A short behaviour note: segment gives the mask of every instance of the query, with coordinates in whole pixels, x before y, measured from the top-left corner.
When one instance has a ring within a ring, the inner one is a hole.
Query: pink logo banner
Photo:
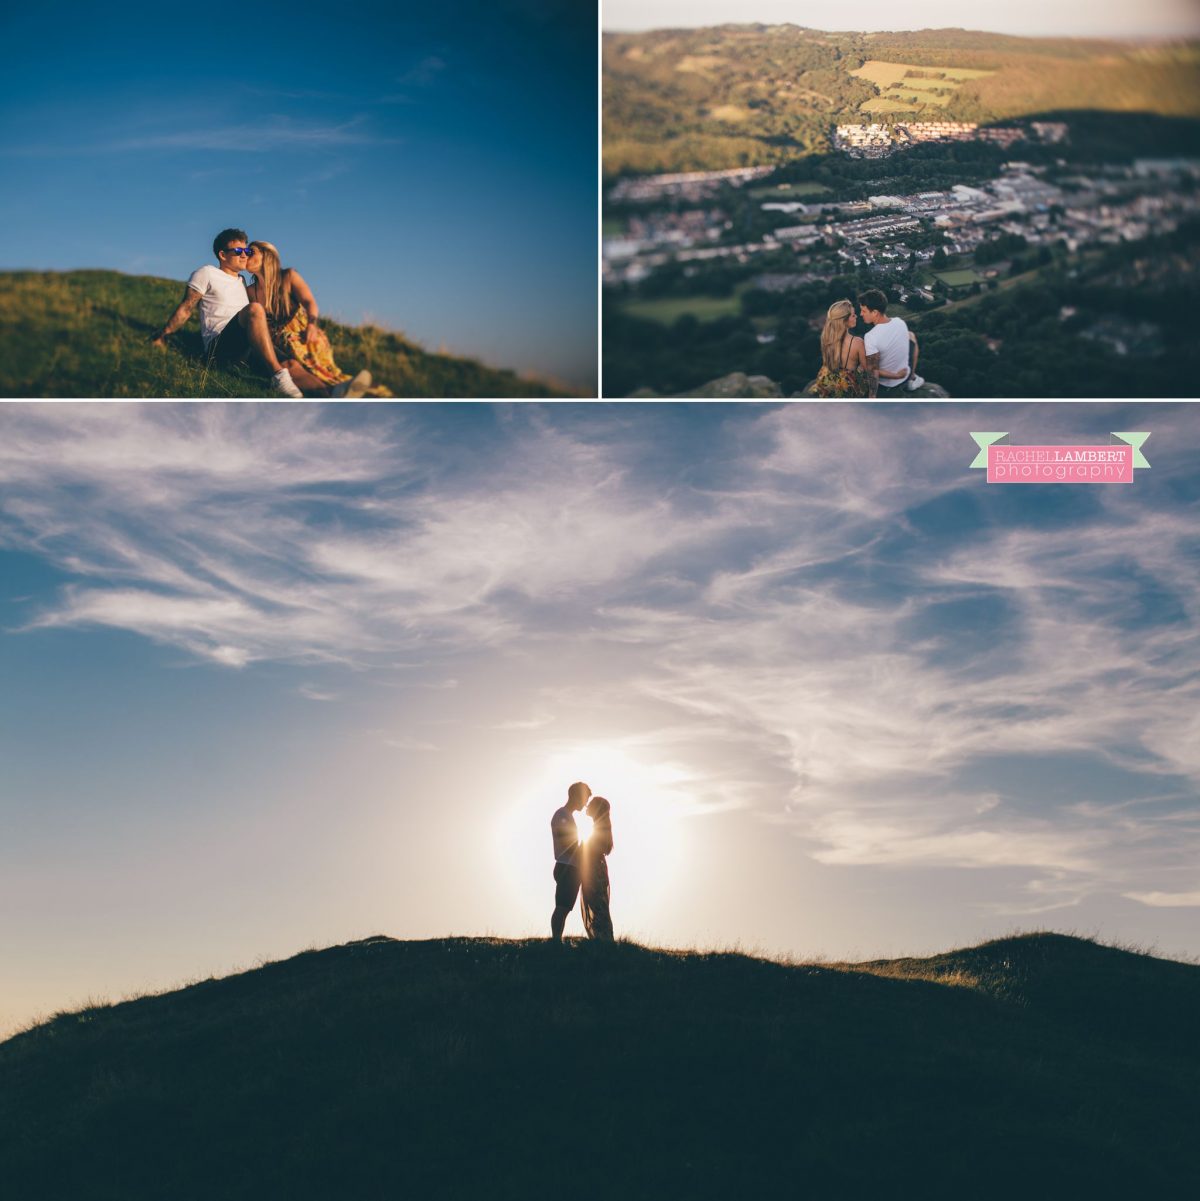
[[[1132,483],[1134,478],[1134,447],[1127,445],[1008,446],[991,444],[987,449],[987,482],[992,483]]]

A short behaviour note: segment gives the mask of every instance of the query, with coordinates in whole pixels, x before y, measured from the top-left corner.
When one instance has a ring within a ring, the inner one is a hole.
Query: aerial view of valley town
[[[1018,38],[956,30],[893,34],[834,34],[788,26],[741,26],[604,35],[603,393],[607,396],[811,396],[822,363],[821,332],[835,302],[880,291],[908,328],[918,360],[906,387],[879,391],[898,397],[1194,397],[1200,358],[1184,317],[1200,299],[1200,46],[1193,42],[1137,43]]]

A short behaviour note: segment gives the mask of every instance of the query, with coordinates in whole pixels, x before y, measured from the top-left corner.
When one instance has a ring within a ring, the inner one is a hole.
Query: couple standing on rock
[[[604,797],[593,796],[587,783],[577,782],[569,786],[567,804],[555,812],[551,820],[554,855],[555,907],[551,920],[551,941],[561,942],[566,919],[581,893],[584,925],[590,940],[613,941],[613,930],[609,907],[610,893],[607,859],[613,848],[610,804]],[[592,821],[591,831],[581,835],[574,816],[583,809]]]
[[[810,395],[831,398],[865,398],[894,393],[899,396],[902,383],[909,392],[921,388],[926,381],[915,372],[920,346],[902,318],[887,316],[888,297],[879,289],[868,289],[858,297],[860,315],[871,327],[863,338],[850,333],[857,321],[853,303],[848,299],[839,300],[830,306],[821,336],[822,367]],[[910,345],[913,363],[909,366]]]

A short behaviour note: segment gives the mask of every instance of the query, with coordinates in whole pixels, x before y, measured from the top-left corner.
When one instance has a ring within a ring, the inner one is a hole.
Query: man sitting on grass
[[[165,347],[165,338],[187,323],[193,310],[199,306],[203,345],[211,360],[222,366],[245,360],[252,350],[272,375],[275,391],[290,398],[303,399],[303,395],[284,366],[280,364],[273,348],[265,310],[262,303],[250,303],[240,271],[245,268],[248,252],[248,239],[245,231],[230,228],[222,231],[214,240],[213,247],[219,266],[206,265],[199,268],[189,278],[183,299],[162,330],[152,341],[154,346]]]
[[[899,318],[887,318],[888,298],[879,289],[869,289],[859,296],[860,312],[863,320],[872,326],[864,337],[867,366],[877,377],[879,387],[889,390],[898,388],[904,381],[908,391],[917,391],[926,381],[915,372],[920,350],[915,335],[910,332],[905,322]],[[908,363],[910,343],[913,355],[911,371]]]

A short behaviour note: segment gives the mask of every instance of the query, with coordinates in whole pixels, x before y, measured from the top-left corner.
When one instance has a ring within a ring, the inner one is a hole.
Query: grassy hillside
[[[831,124],[893,118],[928,120],[942,118],[987,122],[1065,109],[1144,113],[1200,118],[1200,46],[1173,42],[1155,46],[1072,39],[1029,39],[959,30],[926,30],[910,33],[830,33],[791,26],[745,25],[603,36],[604,169],[606,173],[709,169],[776,163],[794,155],[826,150]],[[880,73],[880,64],[902,64],[908,71]]]
[[[1186,1196],[1200,1186],[1194,1139],[1198,1113],[1200,969],[1054,934],[1038,933],[921,960],[789,966],[729,954],[672,954],[636,946],[467,939],[402,943],[381,937],[323,950],[166,994],[64,1014],[0,1044],[0,1174],[6,1197],[82,1201],[434,1197],[442,1198],[1071,1197]]]
[[[0,397],[199,397],[228,398],[274,396],[269,379],[245,366],[209,369],[202,353],[198,316],[169,340],[166,352],[149,345],[149,338],[163,326],[183,295],[182,282],[89,269],[65,273],[0,272],[0,341],[5,349],[0,359]],[[542,382],[521,379],[511,371],[491,369],[475,361],[426,351],[403,337],[371,326],[353,327],[322,319],[338,364],[351,373],[365,367],[397,397],[535,397],[571,395]]]

